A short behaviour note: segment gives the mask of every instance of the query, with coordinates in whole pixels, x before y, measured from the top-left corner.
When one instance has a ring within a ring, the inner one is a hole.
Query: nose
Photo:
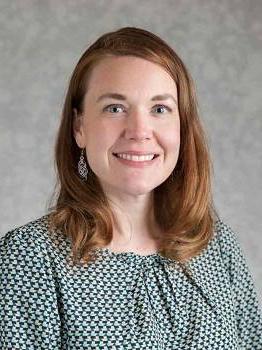
[[[152,137],[152,126],[150,122],[149,116],[141,111],[135,110],[137,111],[133,111],[128,115],[126,123],[125,133],[125,137],[128,139],[142,140],[147,139],[151,139]]]

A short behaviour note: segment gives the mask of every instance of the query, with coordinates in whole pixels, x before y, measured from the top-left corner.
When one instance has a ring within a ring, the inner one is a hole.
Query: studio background
[[[1,235],[46,213],[48,202],[52,193],[55,179],[53,163],[54,144],[68,81],[75,65],[86,47],[104,33],[126,26],[136,26],[152,31],[168,42],[184,61],[195,81],[202,120],[207,133],[214,169],[213,190],[216,207],[221,217],[237,234],[255,282],[259,298],[262,303],[262,230],[261,209],[262,187],[262,102],[261,93],[262,71],[262,25],[261,21],[262,5],[261,0],[219,0],[161,0],[142,1],[106,0],[89,1],[79,0],[56,0],[50,1],[16,0],[10,1],[0,0],[0,103],[1,107],[0,140],[0,197],[0,229]]]

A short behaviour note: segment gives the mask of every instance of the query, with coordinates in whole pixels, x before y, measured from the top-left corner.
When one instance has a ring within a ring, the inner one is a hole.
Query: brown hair
[[[106,196],[96,175],[89,169],[87,181],[81,180],[78,174],[77,165],[80,155],[80,150],[76,143],[73,132],[73,109],[82,112],[84,95],[88,89],[88,80],[94,66],[101,60],[107,56],[134,56],[142,58],[157,64],[164,68],[176,82],[178,94],[178,104],[180,119],[180,148],[178,160],[174,170],[167,180],[154,189],[153,204],[155,219],[163,234],[161,238],[159,253],[163,256],[182,263],[199,254],[207,245],[213,234],[215,220],[218,216],[213,204],[211,188],[211,161],[203,128],[200,122],[194,85],[191,77],[182,61],[170,46],[163,40],[154,34],[143,29],[132,27],[125,27],[118,30],[104,34],[93,43],[84,53],[78,62],[71,77],[63,108],[62,117],[57,137],[55,151],[55,157],[57,172],[57,182],[52,198],[56,197],[54,206],[49,208],[50,229],[61,229],[61,232],[71,238],[73,262],[91,262],[96,257],[91,253],[94,248],[104,247],[109,244],[112,238],[114,217]]]

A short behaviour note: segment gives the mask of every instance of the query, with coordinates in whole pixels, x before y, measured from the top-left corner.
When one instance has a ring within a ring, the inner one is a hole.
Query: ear
[[[79,114],[75,108],[73,110],[73,131],[74,137],[79,148],[84,148],[85,146],[85,141],[83,123],[83,115]]]

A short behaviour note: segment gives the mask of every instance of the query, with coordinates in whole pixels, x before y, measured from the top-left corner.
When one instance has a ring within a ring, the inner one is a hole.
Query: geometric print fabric
[[[144,256],[132,252],[116,253],[106,248],[97,249],[100,258],[90,266],[72,266],[70,258],[71,247],[70,240],[57,230],[51,234],[48,230],[48,214],[9,232],[0,240],[0,349],[53,349],[100,349],[131,350],[135,349],[162,350],[181,349],[231,350],[243,349],[262,350],[262,316],[253,280],[235,233],[221,219],[216,222],[214,234],[206,249],[188,262],[186,271],[177,263],[156,253]]]

